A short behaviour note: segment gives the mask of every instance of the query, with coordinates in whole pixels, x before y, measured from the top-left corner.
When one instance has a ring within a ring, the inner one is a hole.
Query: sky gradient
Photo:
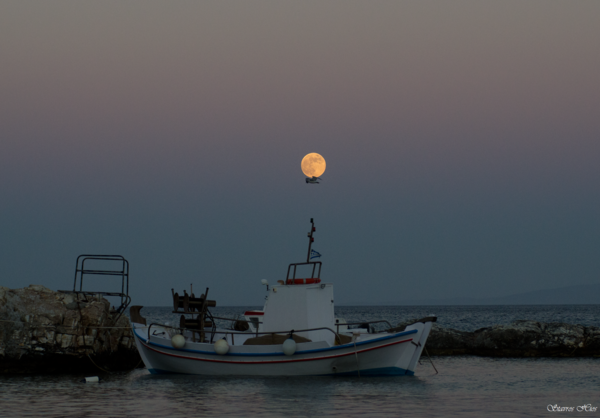
[[[335,283],[336,304],[391,303],[409,298],[487,297],[599,281],[600,75],[600,2],[594,1],[324,1],[172,1],[35,2],[3,1],[0,16],[0,285],[16,288],[39,283],[54,289],[70,289],[76,256],[82,253],[122,254],[131,262],[131,293],[134,304],[169,305],[171,288],[208,287],[220,305],[262,305],[264,289],[259,281],[283,279],[288,263],[303,261],[311,216],[317,225],[315,249],[323,255],[323,279]],[[328,163],[321,185],[307,185],[300,169],[301,158],[312,151],[321,154]]]

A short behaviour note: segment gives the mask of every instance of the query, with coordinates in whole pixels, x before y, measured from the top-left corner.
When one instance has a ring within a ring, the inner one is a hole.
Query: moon
[[[308,177],[318,177],[322,175],[325,171],[326,167],[326,163],[324,158],[320,154],[316,153],[309,153],[302,159],[301,166],[302,172]]]

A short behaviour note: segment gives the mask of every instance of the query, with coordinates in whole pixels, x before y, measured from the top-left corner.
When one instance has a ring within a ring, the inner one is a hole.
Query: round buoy
[[[184,335],[178,334],[172,337],[171,341],[174,348],[180,349],[184,347],[186,343]]]
[[[225,339],[221,339],[217,341],[216,341],[214,345],[215,352],[220,355],[225,355],[229,350],[229,345]]]
[[[296,350],[297,346],[296,342],[290,337],[283,343],[283,350],[284,354],[290,356],[294,354]]]

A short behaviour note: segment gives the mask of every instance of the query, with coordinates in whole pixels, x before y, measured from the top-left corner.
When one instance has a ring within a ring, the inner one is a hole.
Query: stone
[[[72,335],[64,334],[62,335],[61,344],[61,348],[66,348],[70,346],[73,338]]]
[[[75,373],[91,372],[98,373],[99,369],[93,363],[109,371],[130,370],[140,363],[140,357],[134,344],[119,344],[120,340],[131,342],[133,338],[128,317],[110,311],[110,302],[98,295],[94,295],[87,298],[73,294],[55,292],[41,285],[32,285],[21,289],[11,289],[0,286],[0,338],[0,373],[41,373],[56,372]]]
[[[561,323],[543,323],[527,320],[519,320],[507,325],[496,325],[469,332],[448,328],[444,328],[434,324],[426,345],[428,352],[433,355],[471,355],[501,357],[594,357],[600,355],[600,328]]]

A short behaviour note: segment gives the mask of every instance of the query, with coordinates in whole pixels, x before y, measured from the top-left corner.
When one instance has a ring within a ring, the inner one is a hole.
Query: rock
[[[431,355],[471,355],[501,357],[600,357],[600,328],[560,323],[543,323],[527,320],[519,320],[507,325],[497,325],[469,332],[446,328],[433,324],[432,330],[425,346]],[[415,321],[408,321],[398,325],[395,329],[405,326]]]
[[[429,337],[428,338],[426,345],[430,354],[443,355],[461,355],[468,354],[471,346],[473,345],[473,337],[472,333],[448,328],[448,329],[443,328],[434,323]]]
[[[128,318],[111,312],[109,301],[100,297],[86,297],[55,292],[41,285],[33,285],[22,289],[10,289],[0,286],[0,373],[100,372],[99,367],[108,371],[130,370],[140,364],[140,358],[134,344]]]

